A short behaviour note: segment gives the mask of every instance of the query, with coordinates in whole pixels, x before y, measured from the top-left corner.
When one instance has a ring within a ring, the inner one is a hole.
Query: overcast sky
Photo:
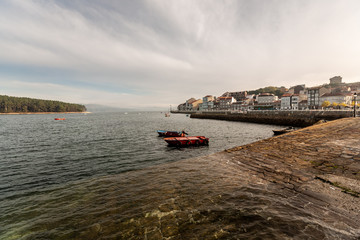
[[[288,87],[298,84],[313,86],[329,82],[329,78],[340,75],[346,83],[360,81],[360,1],[356,0],[173,0],[56,0],[0,0],[0,94],[58,100],[86,104],[94,103],[118,107],[135,108],[158,107],[165,108],[179,104],[191,97],[200,98],[208,94],[218,96],[227,91],[251,90],[267,86],[283,86]]]

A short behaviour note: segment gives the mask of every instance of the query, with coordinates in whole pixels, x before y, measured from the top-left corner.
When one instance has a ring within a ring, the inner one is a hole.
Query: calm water
[[[0,115],[0,239],[160,239],[167,236],[163,231],[161,238],[156,231],[156,225],[148,228],[142,226],[154,224],[151,217],[156,215],[159,207],[170,208],[170,212],[179,208],[191,210],[191,206],[218,201],[214,199],[201,200],[206,193],[196,183],[203,182],[217,188],[207,176],[192,176],[193,172],[209,174],[217,168],[217,163],[198,163],[184,159],[207,155],[232,147],[271,137],[274,126],[247,123],[194,119],[181,115],[172,114],[168,119],[158,112],[146,112],[130,114],[119,113],[48,115]],[[184,130],[192,135],[203,135],[210,138],[210,145],[197,148],[171,148],[157,135],[156,130]],[[66,117],[66,121],[54,121],[54,117]]]

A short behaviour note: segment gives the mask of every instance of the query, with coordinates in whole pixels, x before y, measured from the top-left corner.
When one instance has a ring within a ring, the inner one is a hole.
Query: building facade
[[[222,110],[230,110],[231,108],[232,103],[236,102],[235,98],[231,97],[219,97],[218,99],[219,105],[219,109]]]
[[[185,105],[185,109],[183,109],[189,111],[193,110],[193,104],[196,100],[195,98],[191,98],[187,100],[186,99]]]
[[[261,105],[262,104],[267,104],[272,103],[278,100],[278,97],[273,94],[267,93],[262,93],[257,96],[257,103]]]
[[[281,110],[287,110],[291,109],[291,100],[292,94],[290,93],[286,93],[282,95],[281,98]]]
[[[317,109],[321,107],[321,103],[320,97],[326,93],[330,93],[331,91],[331,89],[323,87],[315,87],[307,89],[307,93],[308,107],[310,109]]]
[[[240,91],[238,92],[226,92],[220,97],[233,97],[236,101],[240,101],[246,98],[247,96],[247,91]]]
[[[347,105],[351,105],[353,97],[353,94],[349,93],[326,93],[320,97],[320,100],[321,104],[326,101],[327,101],[331,103],[338,103],[336,104],[344,103]]]
[[[214,102],[216,98],[215,97],[211,95],[206,95],[208,96],[203,97],[202,102],[203,100],[201,108],[198,110],[209,110],[213,109],[214,105]]]

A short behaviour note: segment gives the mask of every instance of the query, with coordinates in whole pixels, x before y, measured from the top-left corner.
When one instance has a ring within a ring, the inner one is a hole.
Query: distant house
[[[308,101],[306,100],[301,100],[299,103],[299,110],[304,110],[308,109]]]
[[[219,97],[218,99],[219,105],[219,109],[222,110],[230,110],[231,108],[231,104],[237,101],[232,97]]]
[[[261,105],[264,104],[269,104],[274,102],[278,100],[278,97],[273,94],[267,93],[260,93],[257,97],[257,103]]]
[[[186,110],[186,103],[181,103],[183,104],[179,104],[177,108],[179,111],[183,111]]]
[[[298,103],[299,105],[300,99],[299,94],[294,94],[291,98],[291,109],[294,110],[298,110],[299,108]]]
[[[291,99],[293,94],[291,93],[286,93],[282,95],[281,98],[281,109],[283,110],[287,110],[291,109]]]
[[[233,97],[236,101],[240,101],[245,99],[247,96],[247,91],[240,91],[238,92],[226,92],[220,97]]]
[[[298,110],[300,109],[299,104],[301,101],[306,100],[306,95],[302,94],[298,94],[286,93],[282,95],[281,100],[281,109],[284,110]]]
[[[350,93],[351,91],[351,87],[345,86],[346,85],[342,86],[335,87],[331,89],[331,93]]]
[[[214,108],[214,102],[216,98],[217,97],[215,97],[211,95],[206,95],[208,96],[203,97],[202,101],[202,105],[200,109],[198,110],[209,110]]]
[[[359,96],[360,92],[360,87],[354,86],[350,88],[350,92],[354,94],[355,93],[357,93]]]
[[[189,111],[193,110],[193,104],[196,100],[195,98],[191,98],[187,100],[186,99],[185,106],[185,110]]]
[[[326,101],[328,101],[331,103],[338,103],[336,104],[344,103],[348,105],[352,105],[351,104],[353,98],[353,94],[349,93],[326,93],[320,97],[320,100],[321,104]]]
[[[278,110],[281,109],[281,100],[276,100],[278,101],[273,102],[273,108],[274,110]]]
[[[297,85],[289,88],[288,92],[294,94],[304,94],[306,87],[305,89],[305,84],[301,85]]]
[[[192,110],[196,111],[199,110],[200,104],[204,103],[203,102],[203,100],[201,99],[197,99],[199,100],[194,100],[196,101],[192,102]]]
[[[241,102],[235,102],[231,104],[231,110],[241,110],[243,105],[243,103]]]
[[[324,95],[326,93],[330,93],[331,91],[331,89],[320,86],[321,87],[316,87],[308,88],[307,91],[308,109],[317,109],[321,107],[321,103],[320,97]]]

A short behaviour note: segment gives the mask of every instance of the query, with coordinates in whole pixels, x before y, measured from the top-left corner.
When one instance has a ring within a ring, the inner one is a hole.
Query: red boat
[[[169,146],[184,147],[193,146],[208,145],[209,143],[209,138],[207,138],[203,136],[190,136],[188,137],[178,137],[164,138],[164,139],[168,144]]]
[[[53,120],[65,120],[67,118],[56,118]]]

